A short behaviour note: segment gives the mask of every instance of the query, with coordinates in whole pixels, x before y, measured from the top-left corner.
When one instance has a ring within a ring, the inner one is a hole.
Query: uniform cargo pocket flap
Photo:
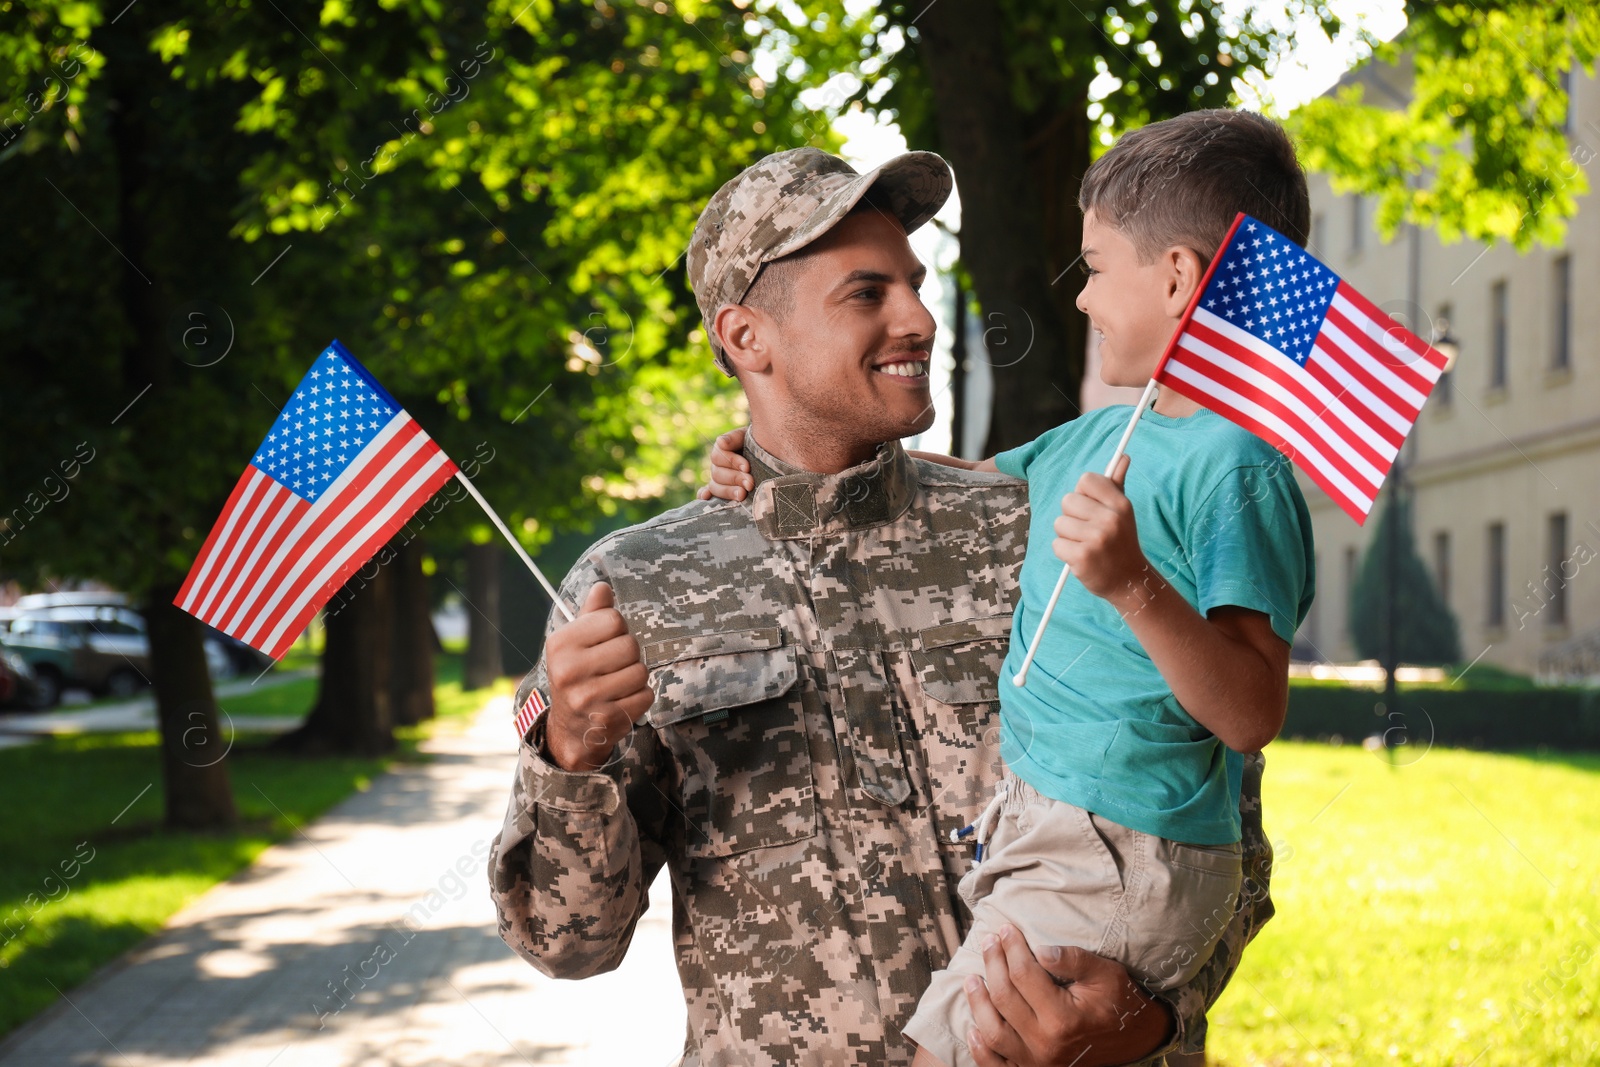
[[[1012,625],[1012,615],[1006,614],[944,624],[922,630],[919,635],[919,647],[912,652],[924,690],[930,698],[945,704],[958,704],[998,700],[998,678],[1005,657]]]
[[[796,684],[798,673],[794,650],[777,643],[777,630],[713,636],[749,641],[766,639],[749,635],[771,633],[774,638],[771,646],[707,654],[699,652],[682,655],[653,669],[651,683],[657,697],[646,719],[652,726],[661,727],[699,717],[708,723],[728,716],[733,709],[772,700],[788,692]],[[710,642],[700,647],[718,647]]]
[[[922,629],[919,634],[919,646],[925,650],[993,638],[1009,638],[1014,617],[1010,614],[969,619]]]
[[[782,633],[777,627],[763,627],[728,632],[691,635],[654,642],[644,646],[645,661],[653,669],[688,657],[702,657],[730,653],[773,649],[782,646]]]

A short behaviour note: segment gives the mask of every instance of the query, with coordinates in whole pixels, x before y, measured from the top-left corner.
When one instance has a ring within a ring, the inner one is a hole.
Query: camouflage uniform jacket
[[[1024,483],[911,460],[898,445],[884,445],[873,460],[834,476],[793,471],[750,442],[746,450],[759,484],[744,503],[696,502],[599,541],[566,578],[562,596],[578,605],[593,582],[606,580],[641,647],[657,699],[604,770],[567,773],[541,755],[543,719],[521,747],[509,808],[491,854],[490,875],[502,939],[546,975],[576,979],[610,970],[622,961],[656,873],[666,864],[673,885],[675,950],[689,1010],[684,1065],[905,1064],[914,1049],[901,1034],[934,970],[946,965],[969,921],[954,887],[970,865],[970,848],[948,839],[985,807],[999,778],[997,678],[1005,655],[1029,519]],[[1245,892],[1212,961],[1191,984],[1167,995],[1179,1019],[1179,1045],[1199,1048],[1205,1014],[1272,909],[1265,887],[1271,851],[1260,830],[1260,757],[1247,761],[1244,804]],[[542,660],[517,694],[546,685]]]

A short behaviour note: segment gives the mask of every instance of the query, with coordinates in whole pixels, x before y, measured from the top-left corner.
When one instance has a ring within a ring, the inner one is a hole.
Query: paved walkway
[[[579,982],[549,981],[513,955],[498,938],[484,874],[487,845],[500,826],[514,761],[513,734],[499,701],[469,731],[430,742],[435,761],[391,773],[178,914],[166,931],[77,990],[0,1046],[0,1067],[149,1067],[181,1063],[203,1067],[486,1067],[517,1064],[666,1067],[681,1048],[686,1014],[671,955],[669,893],[659,880],[625,963],[614,973]],[[348,988],[344,1008],[330,990]]]

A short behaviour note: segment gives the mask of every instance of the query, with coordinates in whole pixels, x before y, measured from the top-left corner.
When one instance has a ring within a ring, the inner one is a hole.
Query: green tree
[[[413,5],[356,9],[331,0],[313,17],[272,4],[196,1],[160,7],[51,2],[0,11],[0,204],[16,222],[0,277],[0,303],[9,421],[0,452],[0,494],[27,504],[0,533],[5,570],[32,579],[99,576],[146,601],[167,764],[168,821],[183,826],[231,820],[224,761],[199,766],[183,739],[216,738],[215,705],[200,653],[200,630],[169,603],[242,466],[289,389],[330,336],[340,336],[456,459],[478,458],[479,484],[531,547],[560,529],[687,492],[709,431],[733,422],[729,391],[710,367],[679,259],[699,207],[732,170],[770,151],[827,135],[797,101],[804,77],[765,82],[748,67],[757,39],[785,21],[725,3]],[[433,519],[431,537],[482,536],[482,519],[455,502]],[[70,483],[54,467],[77,462]]]
[[[1392,494],[1386,494],[1385,503],[1358,571],[1351,594],[1350,635],[1359,658],[1381,660],[1384,656],[1388,605],[1390,524],[1399,521],[1396,663],[1449,664],[1461,661],[1458,622],[1438,592],[1416,549],[1411,527],[1409,502],[1396,505]]]
[[[1298,109],[1292,119],[1306,165],[1333,177],[1335,190],[1375,196],[1377,226],[1389,238],[1407,221],[1434,229],[1443,240],[1507,241],[1523,251],[1534,243],[1557,244],[1588,185],[1583,168],[1593,157],[1600,124],[1588,118],[1574,123],[1565,79],[1580,67],[1592,75],[1600,38],[1600,8],[1586,0],[1483,2],[1406,3],[1408,27],[1391,42],[1375,45],[1374,61],[1393,64],[1404,101],[1368,97],[1361,85],[1352,85],[1333,98],[1319,98]]]
[[[1214,0],[1164,0],[1102,3],[1090,8],[1009,0],[943,0],[939,3],[885,2],[845,85],[858,88],[840,103],[871,102],[898,121],[911,147],[941,151],[954,165],[962,196],[961,256],[978,302],[996,385],[986,454],[1023,443],[1077,415],[1088,324],[1074,304],[1084,279],[1075,268],[1082,239],[1076,192],[1089,163],[1122,131],[1198,108],[1226,106],[1235,101],[1234,80],[1265,69],[1286,41],[1252,14],[1233,19]],[[1287,14],[1311,13],[1330,29],[1337,25],[1323,3],[1290,1]]]

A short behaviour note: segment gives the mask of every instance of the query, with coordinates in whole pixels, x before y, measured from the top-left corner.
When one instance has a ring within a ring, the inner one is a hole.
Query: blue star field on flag
[[[313,501],[329,487],[399,409],[399,405],[348,353],[337,340],[322,353],[301,381],[251,461],[254,466],[303,499]]]
[[[1258,220],[1246,218],[1238,227],[1232,240],[1220,257],[1210,283],[1200,301],[1201,306],[1284,353],[1303,367],[1307,361],[1341,278],[1301,248]]]

